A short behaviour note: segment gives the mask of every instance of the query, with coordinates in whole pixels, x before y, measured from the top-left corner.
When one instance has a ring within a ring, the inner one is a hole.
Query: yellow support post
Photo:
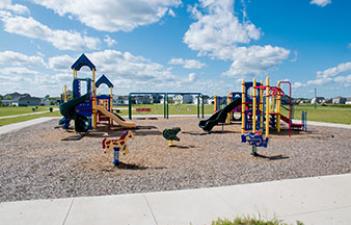
[[[242,109],[241,107],[242,113],[241,111],[242,116],[241,131],[242,134],[246,133],[245,132],[245,119],[246,121],[245,114],[245,107],[246,109],[245,105],[246,107],[245,98],[245,82],[246,81],[242,80]]]
[[[260,103],[259,107],[260,113],[260,129],[263,129],[264,117],[263,101],[263,93],[264,91],[261,87],[259,91],[260,95]],[[261,85],[263,85],[263,83],[261,80]]]
[[[97,125],[97,112],[96,108],[97,104],[96,99],[96,86],[95,82],[96,76],[96,72],[94,68],[92,71],[92,111],[93,115],[92,122],[93,128],[96,129]]]
[[[280,94],[278,94],[276,104],[276,108],[277,118],[276,116],[277,122],[276,120],[277,132],[279,133],[281,129],[281,125],[280,120],[281,116],[280,112],[281,114],[281,98]],[[281,86],[281,82],[279,81],[277,85],[279,89]]]
[[[270,83],[269,76],[267,76],[266,79],[266,113],[265,130],[265,135],[267,139],[269,137],[269,133],[270,117],[270,98],[269,94],[270,92]]]
[[[113,92],[111,87],[109,91],[110,91],[109,95],[110,93],[110,106],[109,110],[112,114],[113,112]],[[113,121],[110,117],[110,125],[113,125]]]
[[[217,100],[217,96],[214,96],[214,112],[218,111],[217,110],[217,104],[218,104]]]
[[[253,84],[253,88],[252,101],[253,101],[252,108],[252,132],[255,133],[256,131],[256,119],[257,121],[256,115],[257,109],[256,104],[257,106],[256,101],[257,101],[256,96],[257,98],[256,89],[256,79],[254,79]]]
[[[74,80],[76,77],[77,79],[77,71],[73,69],[72,72]]]

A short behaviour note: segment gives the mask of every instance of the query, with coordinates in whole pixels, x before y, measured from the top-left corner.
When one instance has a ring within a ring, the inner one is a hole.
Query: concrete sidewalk
[[[0,135],[3,134],[19,130],[26,127],[38,124],[49,121],[53,119],[55,119],[58,117],[41,117],[43,118],[39,118],[22,122],[11,124],[3,126],[0,126]]]
[[[276,217],[290,223],[295,223],[298,219],[306,225],[330,225],[335,224],[339,225],[350,224],[351,218],[351,174],[296,179],[259,183],[189,190],[107,196],[93,197],[81,197],[66,199],[25,201],[0,203],[0,224],[5,225],[48,225],[84,225],[88,224],[101,225],[109,224],[166,225],[210,225],[211,221],[219,217],[224,218],[233,218],[237,216],[249,215],[264,218]]]

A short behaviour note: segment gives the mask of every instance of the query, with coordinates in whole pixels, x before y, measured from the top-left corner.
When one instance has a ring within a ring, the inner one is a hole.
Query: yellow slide
[[[103,106],[98,105],[97,104],[96,109],[104,115],[111,119],[115,122],[123,127],[130,128],[136,128],[136,123],[131,121],[124,121],[114,114],[106,110]]]

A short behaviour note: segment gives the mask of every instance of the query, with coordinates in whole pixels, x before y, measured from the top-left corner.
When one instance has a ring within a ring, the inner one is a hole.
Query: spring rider
[[[173,127],[175,128],[165,129],[163,131],[163,137],[167,140],[169,148],[170,147],[174,146],[173,145],[173,141],[180,141],[179,137],[177,137],[177,135],[181,130],[181,128],[177,127]]]
[[[117,166],[120,164],[119,154],[121,151],[123,155],[127,155],[129,152],[127,144],[128,140],[134,138],[134,135],[132,131],[128,130],[129,131],[123,131],[121,136],[118,138],[114,138],[110,139],[104,138],[102,142],[102,147],[105,154],[108,151],[112,151],[113,149],[113,163],[116,167]]]

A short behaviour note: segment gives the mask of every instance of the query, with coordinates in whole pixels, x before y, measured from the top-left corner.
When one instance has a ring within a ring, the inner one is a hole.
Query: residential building
[[[41,102],[41,99],[36,97],[23,97],[18,100],[18,106],[39,106]]]
[[[345,104],[347,99],[343,97],[339,96],[334,98],[333,97],[332,102],[334,104]]]
[[[321,104],[325,102],[325,98],[323,97],[314,97],[313,99],[312,97],[311,104],[317,104],[315,103],[320,104]]]

